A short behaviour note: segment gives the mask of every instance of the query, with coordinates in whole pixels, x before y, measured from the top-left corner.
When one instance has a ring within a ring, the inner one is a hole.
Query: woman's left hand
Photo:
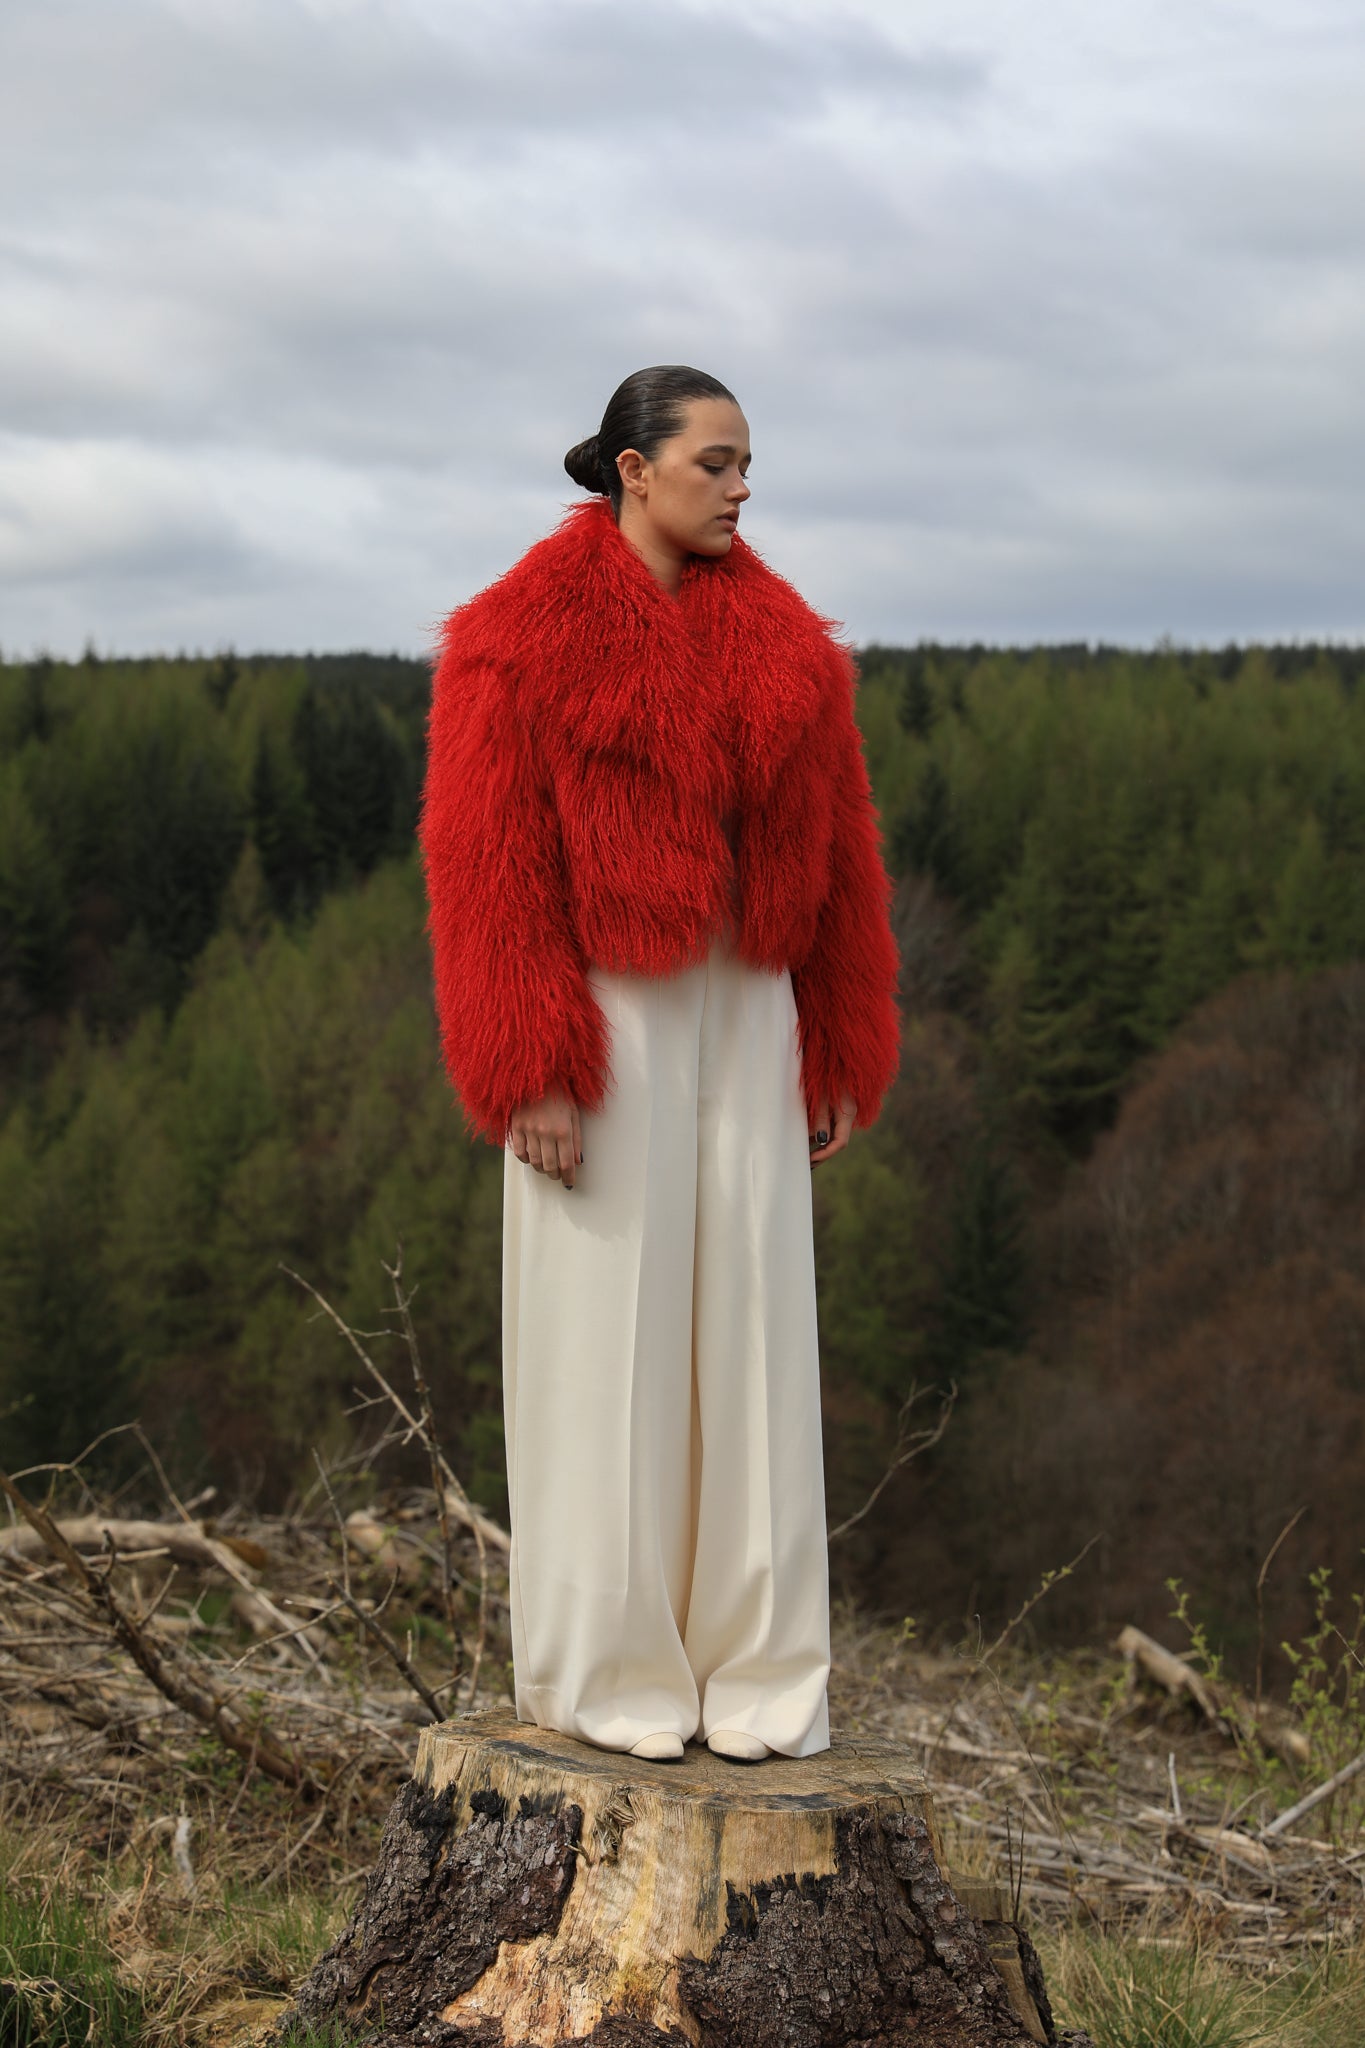
[[[829,1106],[826,1101],[818,1105],[818,1113],[815,1126],[811,1133],[810,1163],[814,1167],[847,1147],[853,1126],[857,1106],[852,1098],[846,1095],[841,1098],[831,1131]],[[823,1133],[827,1135],[825,1143],[817,1147],[814,1140]]]

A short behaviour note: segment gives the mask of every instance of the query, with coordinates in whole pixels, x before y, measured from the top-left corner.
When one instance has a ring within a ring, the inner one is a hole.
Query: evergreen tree
[[[905,1397],[922,1347],[923,1308],[929,1279],[922,1257],[920,1220],[925,1196],[911,1165],[898,1158],[894,1165],[884,1156],[885,1142],[877,1131],[853,1146],[835,1169],[822,1169],[816,1181],[817,1224],[816,1243],[822,1358],[831,1381],[895,1404]]]
[[[937,1376],[968,1384],[974,1369],[989,1355],[1019,1351],[1025,1340],[1024,1298],[1026,1265],[1023,1236],[1023,1193],[1016,1169],[998,1139],[983,1130],[968,1154],[953,1200],[949,1253],[930,1353]]]
[[[925,762],[914,796],[897,820],[891,834],[890,857],[895,871],[929,874],[945,894],[956,897],[963,885],[962,858],[953,815],[951,791],[947,776],[937,760],[931,757]]]
[[[921,648],[908,658],[899,702],[900,721],[906,730],[919,740],[927,738],[938,716],[937,700],[929,678],[927,654]]]
[[[36,817],[25,787],[25,762],[34,758],[32,742],[0,769],[0,1007],[0,1030],[4,1029],[4,1013],[18,998],[20,1017],[30,1010],[59,1009],[65,995],[70,914],[65,874],[46,830]],[[8,1005],[2,991],[13,991]]]
[[[303,778],[291,759],[282,760],[270,736],[263,730],[258,737],[250,787],[251,828],[273,911],[287,921],[300,912],[310,911],[318,901],[320,865],[314,821]]]
[[[1302,970],[1325,964],[1334,956],[1337,930],[1344,921],[1345,904],[1341,901],[1342,869],[1330,860],[1317,818],[1310,814],[1304,821],[1261,919],[1260,934],[1248,949],[1251,959],[1268,966],[1285,965]]]

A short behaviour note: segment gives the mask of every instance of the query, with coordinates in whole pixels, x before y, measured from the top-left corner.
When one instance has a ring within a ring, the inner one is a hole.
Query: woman
[[[504,1147],[504,1393],[511,1521],[511,1618],[517,1715],[606,1747],[675,1758],[694,1734],[736,1761],[828,1747],[829,1627],[809,1173],[875,1117],[899,1050],[887,885],[852,706],[852,662],[825,622],[736,535],[750,460],[748,424],[728,389],[700,371],[665,365],[630,376],[564,466],[593,497],[445,624],[435,677],[421,830],[444,1057],[472,1127]]]

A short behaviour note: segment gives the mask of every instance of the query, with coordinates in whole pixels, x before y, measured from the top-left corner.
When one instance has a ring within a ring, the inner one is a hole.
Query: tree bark
[[[985,1926],[946,1878],[925,1778],[889,1741],[842,1738],[816,1757],[735,1766],[692,1744],[679,1764],[650,1763],[530,1726],[500,1709],[423,1730],[414,1777],[397,1798],[365,1896],[350,1924],[300,1989],[293,2022],[340,2022],[377,2048],[558,2048],[575,2041],[606,2048],[1019,2048],[1056,2040],[1035,1954],[1006,1921],[998,1888],[976,1887]]]

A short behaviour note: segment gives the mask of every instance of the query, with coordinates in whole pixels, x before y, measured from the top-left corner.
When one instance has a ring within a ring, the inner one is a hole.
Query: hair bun
[[[594,434],[571,449],[564,458],[564,468],[571,479],[583,489],[593,493],[608,495],[608,485],[604,482],[599,436]]]

